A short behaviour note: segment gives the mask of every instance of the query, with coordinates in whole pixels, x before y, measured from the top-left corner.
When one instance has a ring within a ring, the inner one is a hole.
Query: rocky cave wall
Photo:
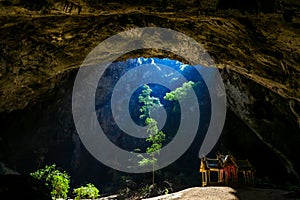
[[[179,13],[162,13],[140,9],[132,10],[123,5],[123,9],[110,11],[113,14],[93,15],[87,12],[83,15],[68,15],[58,10],[54,10],[47,14],[43,14],[17,7],[5,6],[1,8],[0,34],[2,38],[0,42],[0,114],[3,127],[1,134],[1,159],[17,169],[21,169],[20,160],[33,160],[25,168],[33,169],[46,162],[55,161],[60,162],[67,167],[73,166],[74,173],[81,169],[90,169],[89,163],[93,160],[81,145],[74,128],[70,113],[70,93],[74,77],[78,68],[86,55],[100,42],[112,35],[129,28],[149,26],[170,28],[185,33],[203,45],[214,59],[222,74],[226,88],[229,108],[252,130],[253,134],[276,155],[280,163],[284,166],[287,173],[299,179],[300,165],[296,155],[300,148],[296,148],[300,141],[299,128],[299,82],[300,28],[299,14],[295,14],[290,22],[284,21],[281,13],[251,15],[242,13],[225,11],[207,15],[196,16],[191,7],[191,12]],[[123,56],[120,60],[140,56],[151,57],[165,57],[181,59],[170,53],[148,48],[148,50],[131,52]],[[85,157],[90,161],[80,162],[81,168],[77,168],[79,159]],[[105,167],[96,164],[96,167],[105,169],[110,173]],[[58,161],[68,157],[68,162]],[[50,155],[48,148],[55,149]],[[260,155],[259,151],[254,153]],[[92,172],[98,169],[93,168]],[[54,157],[59,154],[59,158]]]

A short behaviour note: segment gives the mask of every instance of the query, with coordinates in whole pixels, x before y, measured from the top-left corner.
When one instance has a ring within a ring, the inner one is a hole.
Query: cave
[[[46,164],[55,163],[65,169],[70,173],[74,185],[79,185],[88,182],[96,182],[100,185],[108,188],[120,186],[120,176],[131,176],[136,181],[141,181],[145,175],[138,175],[123,173],[111,169],[95,159],[82,143],[77,133],[72,116],[72,110],[70,104],[72,97],[73,84],[76,76],[74,71],[57,90],[44,101],[23,110],[0,114],[4,133],[2,137],[2,149],[1,160],[12,169],[23,174],[27,174]],[[286,172],[284,163],[279,158],[255,133],[235,112],[227,107],[226,120],[220,138],[208,156],[213,156],[218,152],[231,153],[240,158],[248,158],[255,168],[257,178],[266,179],[277,184],[293,180],[291,176]],[[199,81],[199,75],[189,68],[187,64],[165,58],[138,58],[115,62],[107,69],[99,82],[96,94],[95,107],[98,114],[98,120],[107,136],[115,145],[120,146],[124,149],[131,151],[138,147],[143,148],[144,139],[135,139],[121,131],[115,124],[109,103],[112,90],[119,79],[125,72],[143,60],[148,63],[155,62],[167,63],[185,74],[190,80]],[[168,175],[160,177],[161,181],[165,179],[174,181],[179,189],[189,186],[198,186],[200,179],[198,171],[199,163],[198,151],[204,137],[202,132],[206,130],[210,111],[207,107],[201,106],[201,121],[199,125],[199,129],[194,141],[188,149],[176,162],[160,170]],[[140,87],[132,94],[129,108],[131,112],[131,118],[138,120],[137,96],[141,91]],[[153,89],[153,95],[159,97],[163,101],[162,94],[170,90],[160,85],[150,84]],[[176,118],[168,121],[169,125],[165,128],[175,132],[179,122]],[[198,96],[205,105],[209,103],[207,96],[201,92]],[[176,174],[184,174],[184,179],[177,180]],[[203,79],[199,91],[205,91]],[[270,163],[278,163],[270,170]]]
[[[240,1],[233,1],[229,3],[210,1],[208,8],[204,5],[198,6],[197,1],[179,3],[166,1],[166,9],[161,8],[161,1],[148,3],[143,1],[135,6],[130,6],[125,2],[116,1],[103,3],[96,1],[78,1],[83,7],[81,15],[63,12],[62,2],[49,0],[35,5],[34,2],[24,5],[15,1],[0,2],[4,9],[0,10],[2,20],[0,24],[0,34],[3,39],[0,43],[0,119],[1,123],[0,148],[1,175],[15,171],[22,174],[28,174],[48,164],[56,163],[60,167],[68,172],[72,178],[71,185],[75,187],[91,181],[108,193],[116,191],[124,184],[124,177],[138,183],[150,177],[150,173],[142,174],[134,174],[117,171],[97,161],[83,144],[77,132],[72,114],[72,98],[74,82],[84,60],[97,45],[110,37],[122,31],[140,27],[162,27],[174,30],[187,35],[200,44],[210,55],[223,80],[226,96],[226,118],[220,138],[208,155],[214,157],[217,152],[230,153],[241,159],[248,159],[256,171],[257,184],[265,183],[277,185],[296,184],[300,181],[299,175],[300,163],[298,158],[300,138],[299,134],[299,47],[299,5],[293,1],[284,1],[280,8],[273,7],[277,1],[247,1],[247,5]],[[127,63],[137,63],[139,59],[160,61],[165,60],[185,66],[194,66],[191,62],[173,52],[166,49],[145,48],[127,52],[113,61],[112,67],[105,72],[105,77],[98,86],[102,92],[96,93],[96,109],[100,113],[109,113],[109,95],[102,95],[109,87],[117,82],[126,70]],[[187,151],[175,162],[158,171],[158,180],[163,183],[166,179],[174,184],[174,191],[200,185],[199,163],[199,148],[205,137],[198,133]],[[103,125],[112,124],[105,129],[117,134],[106,135],[110,140],[128,150],[134,150],[139,140],[132,140],[118,130],[110,116],[104,117],[98,114],[98,122]],[[136,97],[142,88],[138,88],[130,100],[131,117],[139,124],[137,115],[138,111]],[[158,97],[161,91],[169,92],[168,88],[155,84],[149,85]],[[171,35],[162,35],[156,42],[172,42]],[[284,13],[289,11],[293,13],[288,20],[284,20]],[[165,120],[173,122],[179,120],[175,117]],[[194,52],[189,48],[177,52]],[[176,125],[163,130],[177,129]],[[176,9],[181,3],[185,9]],[[119,46],[125,45],[120,41]],[[258,13],[252,10],[263,11]]]

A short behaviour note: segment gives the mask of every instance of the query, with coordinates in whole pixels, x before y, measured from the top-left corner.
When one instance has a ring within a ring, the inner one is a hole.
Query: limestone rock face
[[[281,164],[285,166],[286,172],[299,179],[300,165],[298,157],[300,140],[299,130],[300,126],[300,90],[299,86],[300,68],[299,64],[300,52],[300,21],[299,8],[293,4],[285,4],[292,12],[290,21],[286,22],[282,16],[283,12],[275,13],[244,14],[236,10],[219,10],[197,16],[197,7],[191,3],[184,11],[173,12],[172,7],[166,12],[156,12],[161,4],[139,5],[132,7],[123,4],[111,3],[103,5],[97,12],[89,13],[98,9],[83,1],[79,1],[83,7],[81,15],[63,13],[61,4],[53,2],[52,10],[47,14],[29,10],[16,4],[0,7],[0,116],[2,127],[0,145],[0,160],[16,168],[27,168],[22,172],[27,172],[45,163],[57,162],[68,168],[72,168],[74,174],[84,174],[83,166],[90,168],[89,162],[96,163],[81,144],[75,130],[71,112],[71,95],[74,78],[81,63],[90,51],[105,39],[121,31],[136,27],[148,26],[170,28],[188,35],[201,44],[213,58],[222,75],[227,93],[228,108],[236,114],[253,132],[279,159]],[[167,57],[184,61],[173,53],[152,49],[133,51],[123,56],[119,60],[136,57]],[[23,164],[27,158],[32,162]],[[237,137],[241,137],[242,133],[237,133]],[[259,156],[261,152],[254,152]],[[98,170],[94,168],[90,172]]]

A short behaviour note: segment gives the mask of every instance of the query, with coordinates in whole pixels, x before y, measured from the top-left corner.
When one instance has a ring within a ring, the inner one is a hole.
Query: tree
[[[156,120],[150,117],[150,113],[155,109],[160,106],[162,106],[160,102],[159,98],[153,97],[151,95],[152,89],[148,85],[144,85],[141,93],[138,98],[141,105],[140,112],[140,118],[146,121],[144,121],[147,126],[147,132],[148,136],[145,140],[151,144],[146,150],[146,154],[150,157],[145,157],[140,154],[139,157],[142,159],[138,162],[140,166],[145,166],[152,165],[152,184],[155,185],[155,167],[157,163],[157,158],[156,158],[159,154],[162,148],[162,143],[166,140],[166,136],[163,131],[159,131]],[[181,100],[187,97],[188,91],[193,90],[193,87],[197,86],[199,83],[195,83],[191,81],[183,83],[181,87],[176,88],[175,90],[168,93],[167,92],[163,99],[170,101]]]
[[[151,110],[155,109],[156,107],[161,106],[161,104],[158,98],[152,97],[150,95],[152,91],[150,87],[148,85],[144,85],[141,93],[138,98],[139,98],[139,103],[143,104],[142,105],[140,109],[141,114],[140,117],[141,119],[145,119],[145,123],[147,126],[147,132],[149,136],[145,140],[151,144],[151,146],[146,149],[146,154],[150,155],[146,159],[144,156],[140,155],[138,156],[143,159],[139,161],[139,165],[142,166],[152,165],[152,185],[156,184],[155,183],[155,167],[157,163],[157,159],[156,156],[159,155],[160,151],[162,147],[162,143],[165,139],[165,134],[161,131],[159,131],[156,120],[150,117],[150,114]]]
[[[146,158],[142,156],[140,156],[142,159],[139,163],[140,166],[152,165],[152,183],[154,186],[155,182],[155,165],[157,164],[157,160],[156,156],[159,155],[160,151],[162,147],[162,143],[165,139],[165,134],[161,131],[158,130],[157,123],[153,118],[147,118],[146,121],[147,127],[148,125],[147,132],[149,135],[146,139],[146,141],[151,143],[151,146],[146,149],[146,153],[150,156],[150,158]]]

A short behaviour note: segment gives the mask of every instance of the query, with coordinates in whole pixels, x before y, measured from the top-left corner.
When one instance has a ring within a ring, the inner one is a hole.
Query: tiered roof
[[[202,158],[201,162],[203,166],[203,168],[208,169],[221,169],[225,166],[229,164],[233,164],[234,165],[240,170],[253,170],[253,167],[248,160],[237,160],[231,155],[218,155],[216,159],[208,158]]]

